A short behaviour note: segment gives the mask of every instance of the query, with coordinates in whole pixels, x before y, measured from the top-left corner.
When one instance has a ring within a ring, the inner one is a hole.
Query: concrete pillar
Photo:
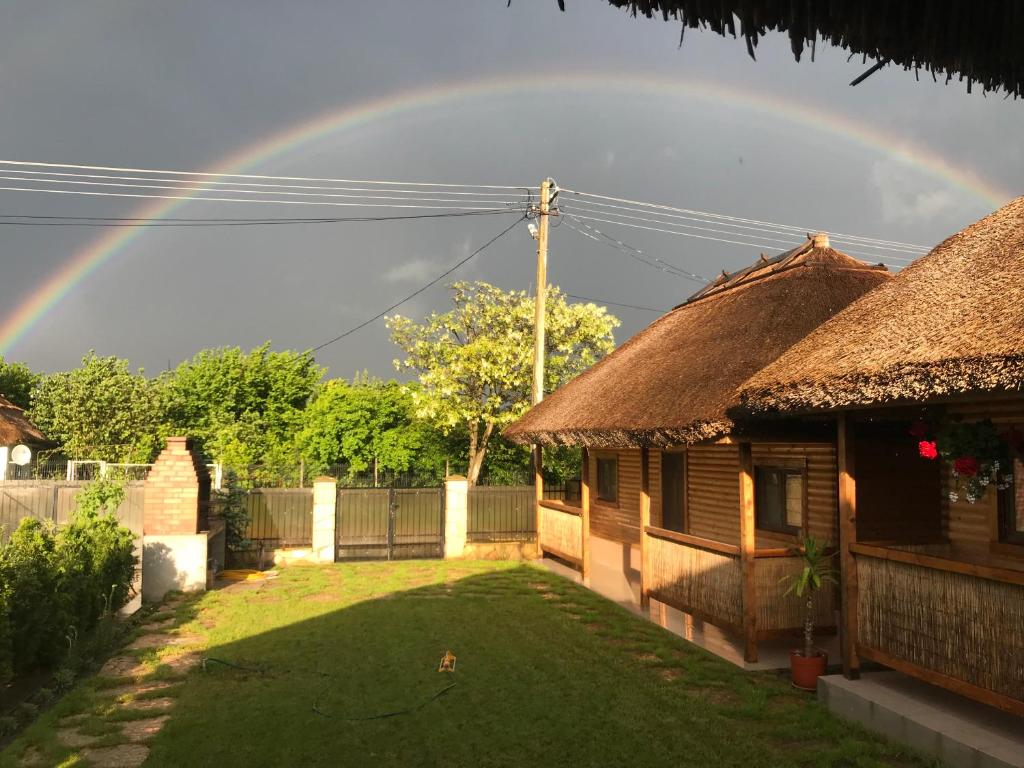
[[[458,475],[447,477],[445,483],[445,526],[444,553],[446,559],[461,558],[464,554],[467,536],[468,506],[468,479]]]
[[[9,458],[9,447],[0,447],[0,481],[6,480],[6,475]]]
[[[316,562],[334,563],[336,554],[336,520],[337,486],[335,479],[327,476],[317,478],[313,484],[313,511],[312,540],[313,557]]]
[[[210,493],[210,479],[204,461],[186,437],[168,437],[166,446],[151,469],[144,483],[143,522],[142,592],[144,600],[160,600],[169,591],[202,591],[207,587],[208,547],[209,527],[207,518]]]

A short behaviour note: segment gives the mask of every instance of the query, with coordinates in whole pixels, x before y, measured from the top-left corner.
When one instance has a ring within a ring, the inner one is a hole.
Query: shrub
[[[0,684],[13,675],[41,667],[52,667],[65,657],[81,635],[94,629],[101,618],[121,608],[129,599],[136,565],[133,534],[109,514],[100,514],[115,496],[79,512],[70,524],[58,529],[50,523],[30,518],[23,519],[7,544],[0,546]]]

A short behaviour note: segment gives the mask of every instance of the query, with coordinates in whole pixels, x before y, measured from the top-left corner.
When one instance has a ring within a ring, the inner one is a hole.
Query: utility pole
[[[532,397],[534,407],[542,401],[544,393],[545,333],[545,313],[546,303],[548,235],[549,227],[549,212],[553,180],[549,178],[541,182],[537,229],[533,234],[537,241],[537,253],[534,348],[534,375]],[[542,455],[542,446],[536,443],[533,447],[533,462],[538,540],[540,545],[540,504],[543,498]]]

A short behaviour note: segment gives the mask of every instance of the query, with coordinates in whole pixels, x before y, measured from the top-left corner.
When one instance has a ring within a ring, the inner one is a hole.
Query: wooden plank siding
[[[987,549],[993,540],[993,523],[997,514],[997,501],[995,491],[990,489],[980,500],[973,504],[966,502],[961,492],[961,499],[952,503],[948,498],[948,491],[956,489],[956,481],[952,475],[951,468],[947,467],[942,502],[943,523],[951,546],[972,549]],[[986,400],[948,406],[947,414],[960,416],[966,421],[990,419],[998,426],[1008,426],[1015,425],[1019,428],[1024,428],[1024,395],[1002,399]]]
[[[687,533],[693,535],[739,546],[740,541],[739,492],[738,476],[740,467],[738,445],[698,445],[687,449],[687,476],[685,485],[687,497]]]
[[[598,499],[595,494],[591,494],[590,531],[595,535],[614,542],[640,545],[640,516],[641,462],[639,449],[613,451],[594,449],[589,452],[589,470],[592,483],[596,488],[597,468],[597,458],[615,456],[618,461],[618,502],[613,505]],[[649,475],[651,496],[651,517],[654,525],[660,525],[662,519],[661,506],[661,452],[653,449],[650,453]]]

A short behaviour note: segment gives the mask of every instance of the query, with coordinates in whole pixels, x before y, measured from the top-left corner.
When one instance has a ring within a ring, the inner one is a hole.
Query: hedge
[[[137,560],[134,554],[134,535],[111,515],[79,515],[71,523],[58,529],[53,523],[24,518],[7,543],[0,547],[0,684],[15,675],[40,668],[51,668],[58,664],[80,637],[95,627],[101,617],[122,607],[130,597]]]

